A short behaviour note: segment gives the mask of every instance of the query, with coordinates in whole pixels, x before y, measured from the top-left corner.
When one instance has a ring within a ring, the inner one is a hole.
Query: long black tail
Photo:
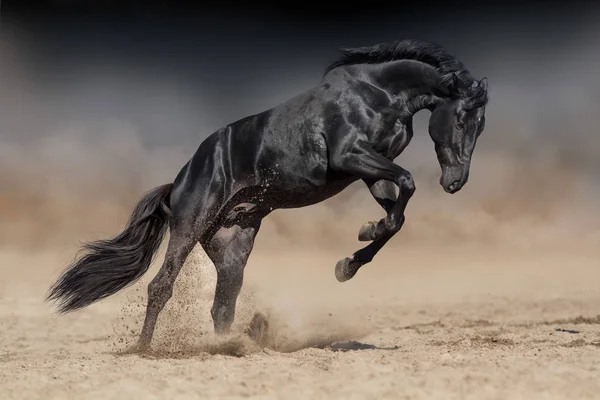
[[[169,198],[173,185],[167,184],[158,187],[144,195],[135,208],[124,230],[112,240],[101,240],[84,244],[86,254],[69,266],[50,289],[47,300],[56,300],[59,305],[58,310],[61,314],[77,310],[116,293],[141,278],[150,266],[167,230],[170,217]]]

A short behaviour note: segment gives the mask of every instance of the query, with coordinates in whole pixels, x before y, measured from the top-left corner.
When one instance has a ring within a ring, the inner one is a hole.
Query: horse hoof
[[[269,343],[269,321],[267,317],[261,313],[257,312],[248,326],[245,330],[245,333],[255,342],[262,347],[266,347]]]
[[[362,225],[359,231],[358,238],[359,241],[370,241],[374,240],[374,236],[377,225],[378,224],[374,221],[370,221]]]
[[[335,269],[335,273],[336,279],[340,282],[344,282],[352,278],[356,273],[358,269],[350,268],[350,265],[353,259],[347,257],[337,262]]]
[[[146,341],[139,340],[139,341],[132,345],[124,351],[126,355],[127,354],[145,354],[150,352],[150,342]]]

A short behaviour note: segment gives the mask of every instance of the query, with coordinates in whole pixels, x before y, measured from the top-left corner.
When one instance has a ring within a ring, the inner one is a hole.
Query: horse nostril
[[[451,193],[455,191],[458,187],[459,185],[459,181],[454,181],[447,187],[447,191]]]

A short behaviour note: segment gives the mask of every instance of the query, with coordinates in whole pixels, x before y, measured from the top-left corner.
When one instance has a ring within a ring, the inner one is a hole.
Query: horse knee
[[[384,220],[385,228],[388,232],[395,233],[399,232],[403,225],[405,221],[405,216],[403,215],[398,219],[393,219],[387,218]]]
[[[409,198],[415,193],[416,189],[415,183],[413,178],[411,174],[407,173],[400,178],[399,183],[399,188],[401,193],[404,197]]]

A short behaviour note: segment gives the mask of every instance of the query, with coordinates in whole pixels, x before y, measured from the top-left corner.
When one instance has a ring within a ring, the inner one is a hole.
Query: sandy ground
[[[2,265],[12,265],[10,274],[3,270],[0,298],[0,385],[3,399],[185,399],[191,398],[382,399],[591,399],[600,397],[600,249],[592,243],[565,246],[558,243],[518,246],[502,244],[425,247],[396,240],[384,254],[350,281],[340,285],[333,276],[333,266],[356,242],[340,250],[319,252],[283,245],[274,253],[267,232],[250,260],[233,335],[221,341],[213,337],[209,313],[215,273],[200,249],[191,254],[175,289],[176,294],[163,313],[151,355],[125,354],[139,330],[144,310],[145,286],[158,267],[157,263],[140,283],[116,296],[80,312],[57,318],[42,300],[48,285],[72,254],[72,249],[32,254],[16,251],[2,251]],[[255,344],[243,332],[256,311],[266,314],[270,324],[266,347]]]

